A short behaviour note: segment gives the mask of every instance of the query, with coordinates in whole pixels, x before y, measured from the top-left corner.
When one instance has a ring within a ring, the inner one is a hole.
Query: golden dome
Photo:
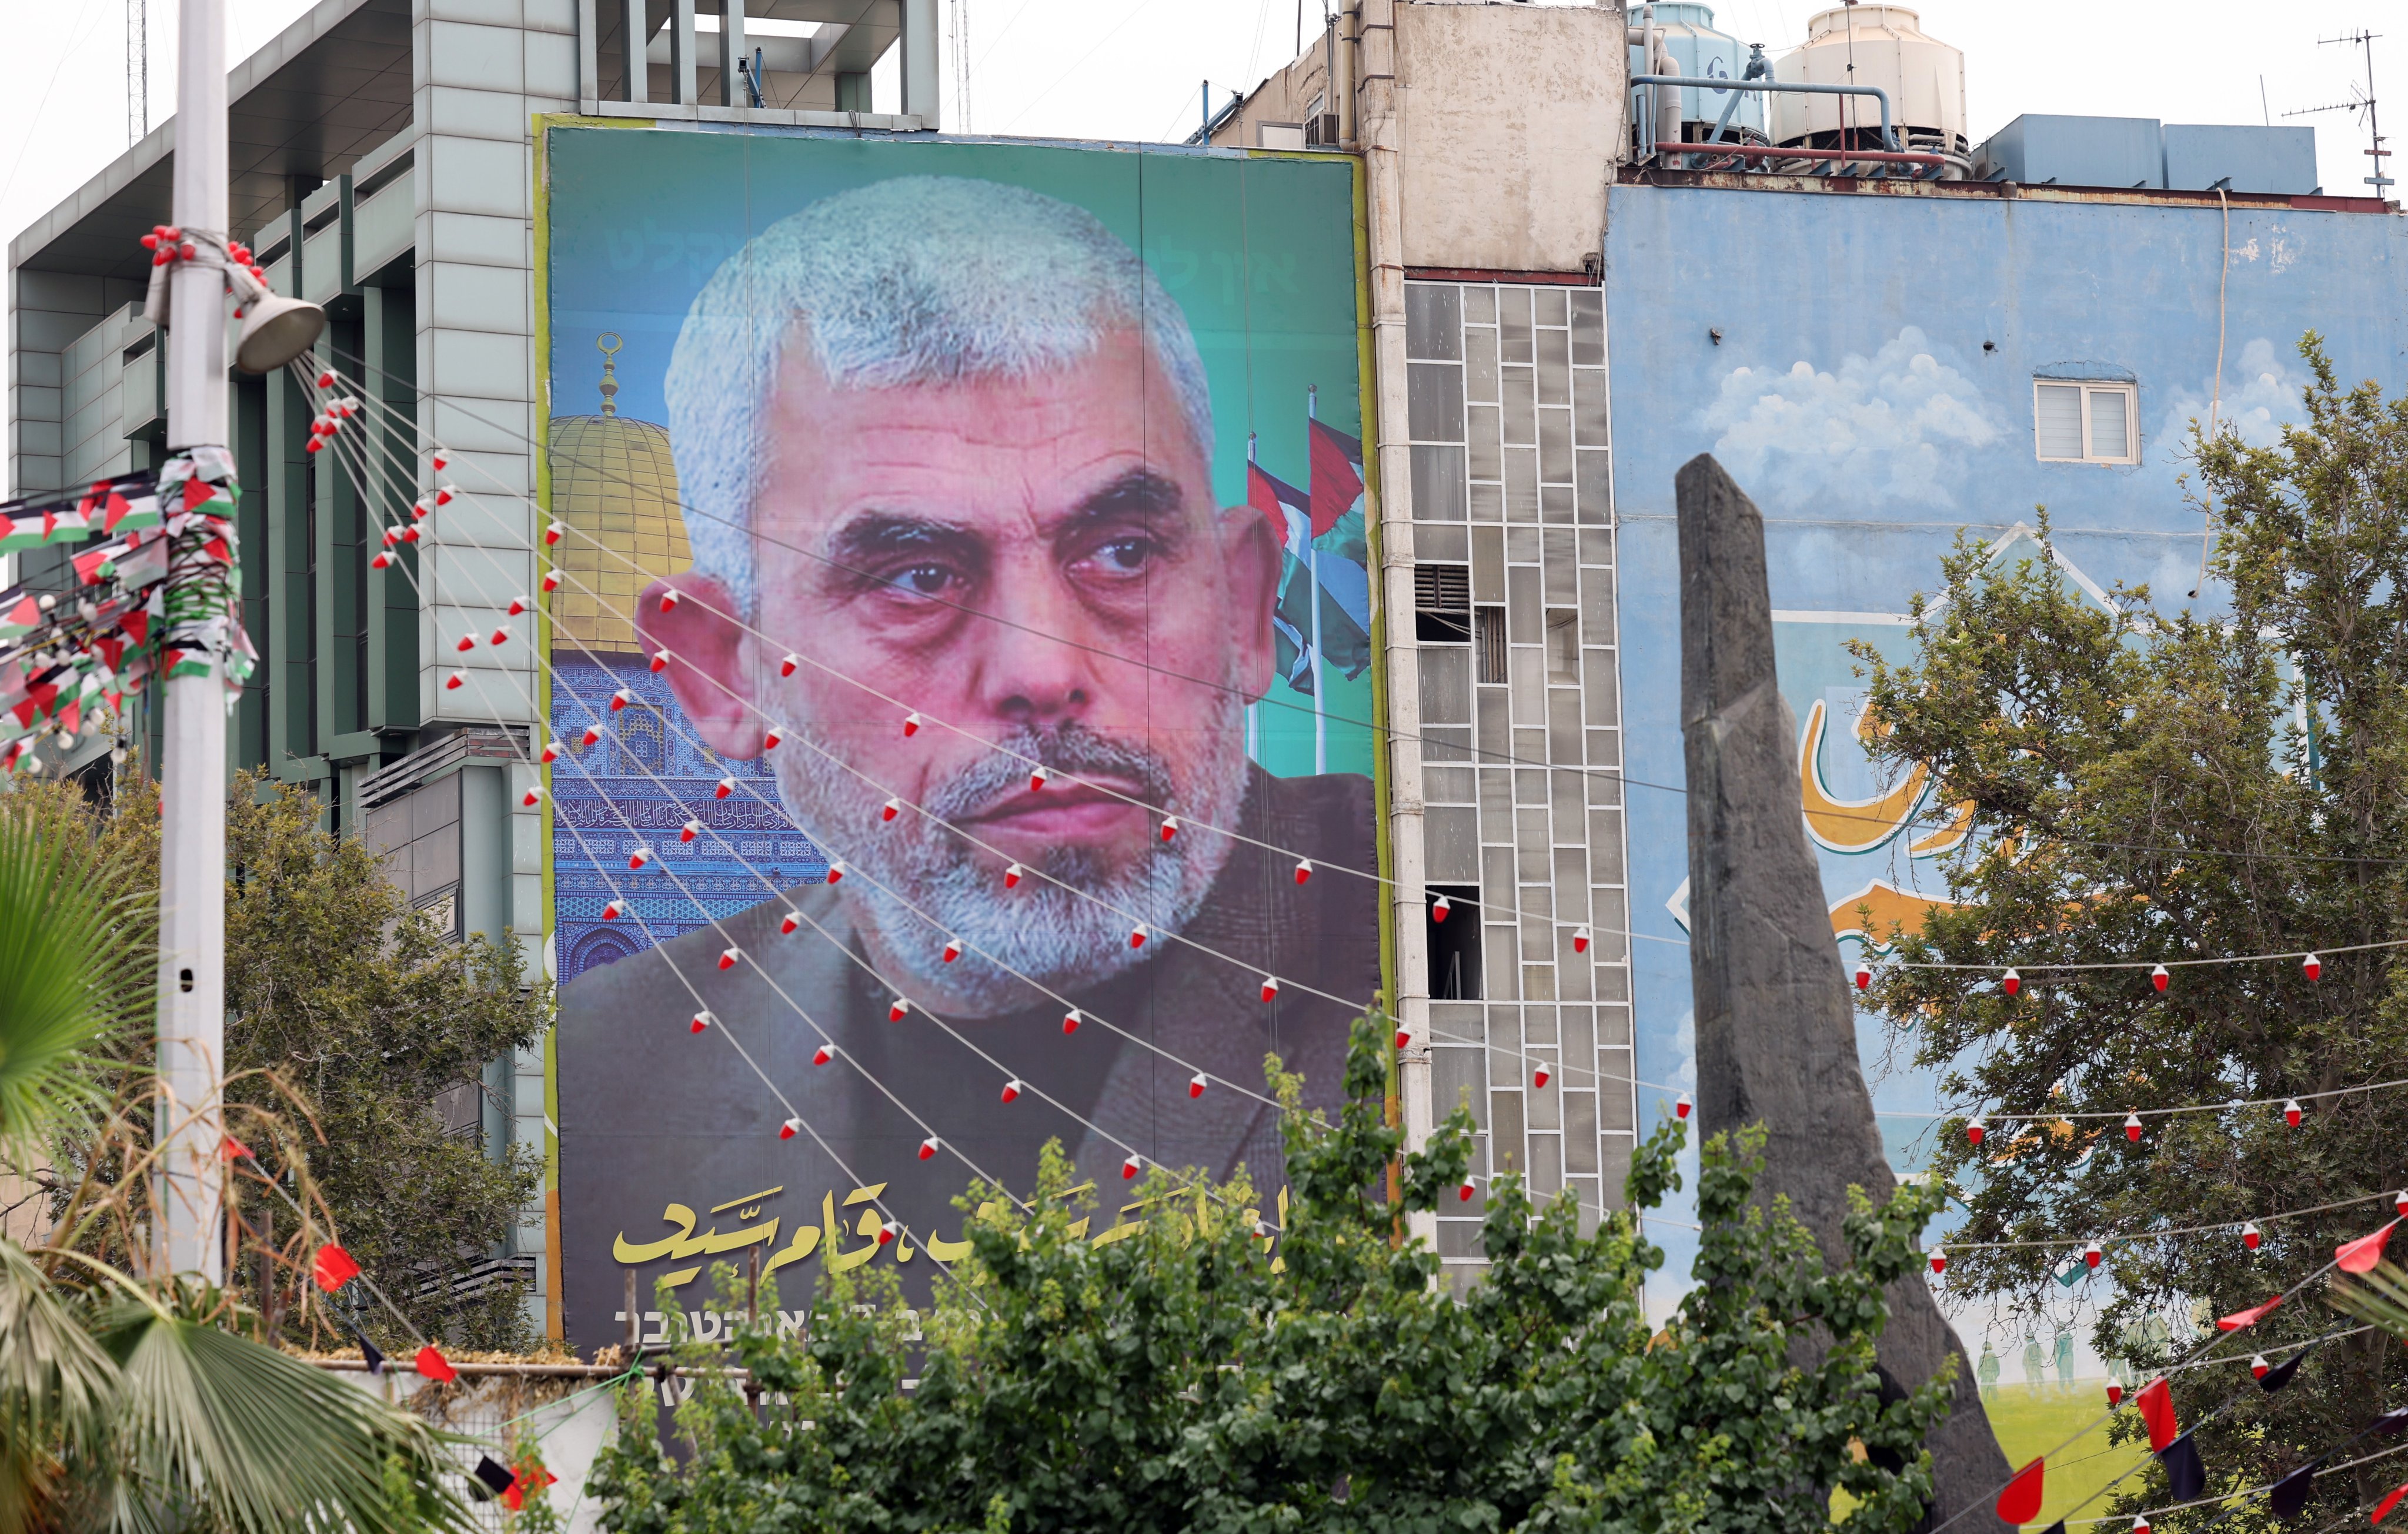
[[[552,597],[552,618],[569,654],[578,639],[598,651],[638,652],[641,647],[629,619],[648,581],[681,573],[691,563],[668,434],[663,426],[616,416],[615,354],[622,344],[617,335],[605,332],[595,343],[604,355],[600,414],[552,417],[549,433],[552,515],[574,530],[551,552],[565,579]]]

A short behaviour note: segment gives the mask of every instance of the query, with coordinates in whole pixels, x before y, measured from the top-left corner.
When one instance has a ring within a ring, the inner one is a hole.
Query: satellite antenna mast
[[[2372,77],[2372,42],[2381,36],[2362,29],[2358,33],[2318,40],[2319,45],[2358,46],[2364,53],[2366,79],[2362,88],[2352,82],[2357,100],[2286,112],[2286,118],[2339,110],[2364,113],[2371,145],[2364,152],[2373,160],[2372,174],[2363,180],[2374,189],[2374,195],[2380,199],[2394,180],[2384,174],[2383,161],[2390,156],[2379,129]]]
[[[148,94],[147,0],[126,0],[126,96],[127,126],[130,143],[138,143],[148,135]]]

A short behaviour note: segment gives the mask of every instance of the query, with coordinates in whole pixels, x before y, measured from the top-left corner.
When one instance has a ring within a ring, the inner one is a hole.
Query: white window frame
[[[2141,462],[2136,384],[2128,382],[2096,382],[2086,380],[2034,378],[2032,397],[2035,453],[2040,462],[2132,465]],[[2042,387],[2071,388],[2081,391],[2080,415],[2083,451],[2080,457],[2055,457],[2040,452],[2039,392]],[[2104,456],[2094,452],[2091,434],[2091,397],[2101,393],[2120,395],[2125,410],[2127,454]]]

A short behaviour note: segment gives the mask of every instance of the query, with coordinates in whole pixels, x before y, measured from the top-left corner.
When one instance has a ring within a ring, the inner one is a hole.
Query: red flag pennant
[[[79,731],[80,723],[80,699],[71,699],[56,711],[55,719],[60,728],[71,734]]]
[[[1310,512],[1312,533],[1317,538],[1327,532],[1353,506],[1365,489],[1360,468],[1363,451],[1359,438],[1341,433],[1316,419],[1310,423],[1311,508]]]
[[[221,1158],[228,1161],[248,1158],[255,1159],[251,1149],[237,1139],[230,1135],[222,1137]]]
[[[121,623],[121,626],[137,645],[147,644],[148,613],[140,610],[127,612]]]
[[[2035,1519],[2043,1499],[2044,1462],[2043,1458],[2035,1458],[2018,1471],[1999,1496],[1996,1502],[1996,1512],[2000,1520],[2010,1525],[2023,1525]]]
[[[2136,1405],[2148,1429],[2153,1452],[2161,1452],[2180,1434],[2167,1380],[2159,1376],[2136,1396]]]
[[[2271,1313],[2283,1303],[2283,1297],[2277,1296],[2259,1305],[2218,1318],[2216,1325],[2220,1330],[2230,1331],[2247,1327]]]
[[[361,1272],[361,1268],[340,1245],[329,1244],[319,1249],[313,1261],[313,1277],[322,1289],[329,1293],[337,1291]]]
[[[2337,1248],[2335,1254],[2336,1265],[2344,1271],[2358,1274],[2369,1272],[2381,1261],[2388,1236],[2400,1222],[2396,1219],[2376,1231]]]
[[[2371,1524],[2379,1525],[2408,1493],[2408,1484],[2404,1484],[2388,1493],[2372,1512]]]
[[[112,492],[107,498],[103,530],[105,534],[113,533],[119,522],[130,512],[131,505],[127,498]]]
[[[1257,464],[1250,461],[1247,466],[1247,505],[1267,516],[1280,542],[1284,546],[1290,539],[1289,511],[1293,509],[1309,527],[1312,523],[1311,502],[1307,494],[1269,474]]]
[[[422,1347],[414,1357],[415,1369],[423,1378],[438,1383],[448,1382],[455,1378],[458,1372],[438,1349],[430,1344]]]
[[[213,486],[197,478],[185,480],[182,496],[183,508],[188,512],[208,502],[214,492]]]
[[[514,1512],[523,1511],[524,1496],[529,1492],[538,1492],[557,1482],[557,1478],[537,1462],[528,1469],[519,1471],[502,1496],[503,1502]]]

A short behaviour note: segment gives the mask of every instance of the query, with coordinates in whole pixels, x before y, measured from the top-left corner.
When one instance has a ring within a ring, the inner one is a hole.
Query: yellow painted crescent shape
[[[1856,937],[1872,946],[1885,947],[1900,930],[1919,930],[1928,910],[1957,909],[1960,903],[1902,890],[1877,878],[1858,891],[1832,904],[1829,913],[1835,937]],[[1858,907],[1870,907],[1871,912],[1870,929],[1860,916]]]
[[[1911,817],[1927,786],[1930,772],[1927,765],[1916,763],[1903,781],[1885,794],[1862,801],[1842,800],[1828,792],[1820,780],[1819,758],[1829,714],[1825,701],[1818,699],[1811,706],[1800,752],[1799,783],[1806,824],[1814,841],[1829,851],[1851,853],[1871,851],[1894,838]]]
[[[1963,843],[1969,835],[1975,818],[1976,807],[1973,801],[1968,800],[1952,807],[1952,818],[1946,824],[1913,843],[1910,849],[1910,855],[1919,857],[1928,856],[1953,850]]]

